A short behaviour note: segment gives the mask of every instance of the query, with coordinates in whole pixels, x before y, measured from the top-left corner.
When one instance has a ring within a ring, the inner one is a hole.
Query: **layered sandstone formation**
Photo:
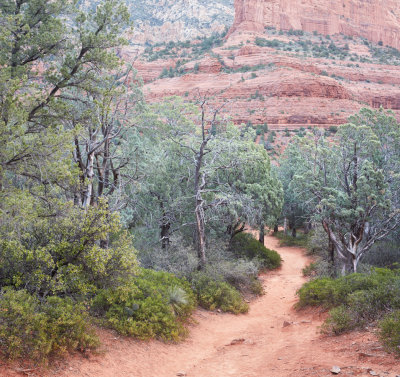
[[[149,101],[158,101],[167,96],[178,95],[191,100],[197,95],[207,95],[214,98],[216,103],[227,101],[228,105],[224,107],[225,115],[231,118],[235,124],[247,123],[258,124],[268,123],[270,129],[282,130],[313,126],[326,127],[345,123],[350,115],[354,114],[362,107],[369,106],[375,108],[382,106],[400,115],[400,66],[384,65],[365,63],[351,64],[347,61],[333,61],[329,59],[296,57],[295,54],[285,54],[270,48],[257,47],[253,42],[239,49],[232,50],[226,45],[213,50],[212,55],[217,55],[220,59],[207,55],[203,59],[190,62],[183,66],[187,73],[179,77],[158,79],[163,68],[174,67],[176,60],[172,59],[147,63],[139,60],[134,64],[145,81],[144,92]],[[244,67],[256,67],[261,65],[261,69],[245,72],[239,71]],[[197,73],[192,72],[196,63],[199,69]],[[235,36],[234,43],[239,43],[240,39]]]
[[[262,32],[265,27],[273,27],[283,30],[295,29],[310,32],[316,31],[321,34],[330,35],[340,33],[351,36],[360,36],[375,42],[382,41],[384,45],[400,48],[400,0],[395,0],[235,0],[235,21],[229,33],[240,32]]]
[[[400,120],[400,64],[400,58],[396,61],[385,60],[389,49],[382,48],[375,54],[377,47],[372,46],[357,38],[349,39],[337,34],[366,37],[370,40],[400,48],[400,0],[235,0],[236,19],[224,44],[209,51],[201,57],[186,50],[182,57],[162,58],[148,63],[145,56],[137,58],[133,51],[126,50],[124,54],[134,65],[145,81],[144,92],[149,101],[161,101],[165,96],[178,95],[190,100],[199,95],[207,95],[214,99],[215,104],[228,103],[224,108],[225,115],[233,120],[235,124],[250,123],[254,125],[267,123],[270,129],[281,130],[291,130],[316,126],[325,127],[342,124],[362,107],[384,108],[393,110]],[[346,58],[339,54],[325,58],[311,57],[311,46],[328,46],[332,41],[340,49],[348,51]],[[184,59],[185,64],[180,63],[180,74],[171,78],[160,78],[161,73],[167,69],[175,69],[178,59]],[[288,30],[317,31],[318,35],[308,34],[297,36],[290,33],[279,33],[273,30],[265,31],[266,27]],[[262,47],[256,37],[285,44],[283,48]],[[308,50],[300,52],[301,43],[308,45]],[[325,38],[319,34],[331,34],[335,36]]]

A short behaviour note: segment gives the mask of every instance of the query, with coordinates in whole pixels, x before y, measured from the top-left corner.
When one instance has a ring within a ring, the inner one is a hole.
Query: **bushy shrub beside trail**
[[[267,248],[253,237],[251,234],[245,233],[238,233],[233,239],[231,243],[231,248],[235,255],[239,257],[245,258],[250,260],[254,259],[258,260],[263,268],[268,269],[273,269],[277,268],[281,266],[281,258],[279,254],[275,251]]]
[[[371,324],[377,324],[380,329],[380,337],[387,349],[400,353],[400,270],[394,270],[377,268],[368,273],[354,273],[337,279],[327,278],[319,278],[306,283],[298,292],[299,297],[298,308],[309,306],[321,306],[329,310],[329,316],[322,327],[322,332],[338,334],[358,328],[362,328]]]
[[[0,351],[9,359],[22,358],[28,358],[45,363],[49,357],[61,355],[74,350],[83,351],[96,348],[100,342],[90,324],[90,318],[84,305],[75,303],[70,299],[53,296],[41,301],[26,291],[7,288],[0,293]]]
[[[177,341],[187,334],[185,325],[196,305],[195,296],[188,282],[165,272],[142,269],[138,276],[117,287],[101,290],[93,300],[92,311],[101,318],[103,323],[124,335],[134,336],[139,339],[159,338],[160,339]]]

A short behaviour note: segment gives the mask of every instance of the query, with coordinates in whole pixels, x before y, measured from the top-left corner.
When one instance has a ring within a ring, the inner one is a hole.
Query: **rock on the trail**
[[[369,374],[373,376],[378,376],[378,373],[372,370],[371,371],[370,369]]]
[[[282,328],[283,327],[287,327],[291,325],[291,322],[285,321],[284,320]]]
[[[230,343],[230,345],[236,345],[241,344],[245,342],[245,339],[244,338],[240,338],[238,339],[233,339]]]
[[[331,370],[330,371],[331,373],[336,375],[339,374],[340,374],[341,370],[342,369],[338,366],[333,366]]]
[[[176,376],[181,377],[185,377],[186,376],[186,372],[178,372],[176,375]]]

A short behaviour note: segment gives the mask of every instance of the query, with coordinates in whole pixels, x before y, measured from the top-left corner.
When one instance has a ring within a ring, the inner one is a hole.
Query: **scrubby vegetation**
[[[276,251],[267,249],[264,245],[255,239],[251,234],[245,233],[240,233],[234,237],[231,243],[231,248],[234,253],[239,257],[250,259],[252,260],[255,259],[260,262],[262,268],[269,269],[273,269],[277,268],[281,266],[281,258]]]
[[[0,294],[0,343],[2,353],[9,358],[31,358],[37,361],[46,362],[49,356],[60,356],[72,350],[78,350],[83,351],[96,348],[100,342],[91,326],[88,311],[82,303],[78,304],[68,298],[50,297],[41,301],[36,297],[25,290],[17,290],[9,288],[3,290]]]
[[[206,274],[198,273],[193,276],[193,285],[200,305],[205,308],[211,310],[219,309],[225,312],[230,312],[236,314],[248,312],[248,306],[239,292],[233,287],[224,281],[215,280]]]
[[[223,33],[213,33],[211,36],[199,37],[192,41],[188,40],[184,41],[176,41],[178,42],[171,41],[167,43],[159,43],[147,47],[144,52],[144,57],[150,62],[155,60],[175,58],[190,58],[190,60],[197,59],[213,49],[213,48],[221,46],[227,31],[226,29]]]
[[[296,235],[294,238],[292,235],[288,234],[283,231],[279,231],[275,233],[274,232],[274,236],[278,238],[280,241],[280,246],[293,246],[306,247],[308,243],[308,236],[303,233],[296,233]]]
[[[271,166],[267,152],[277,134],[265,125],[236,127],[208,97],[197,95],[191,103],[180,97],[166,98],[158,103],[146,103],[135,71],[119,59],[119,49],[128,42],[120,36],[131,26],[126,6],[118,1],[102,0],[91,13],[85,14],[76,0],[1,2],[0,43],[0,353],[9,358],[30,358],[45,363],[52,357],[76,350],[84,352],[94,349],[99,342],[92,325],[109,327],[120,333],[140,339],[156,338],[176,342],[187,334],[186,326],[197,303],[207,309],[243,314],[249,309],[245,297],[264,293],[257,274],[281,266],[280,254],[263,246],[265,226],[289,228],[292,236],[277,232],[282,244],[307,246],[320,259],[304,273],[324,277],[310,282],[299,291],[300,306],[321,305],[333,311],[324,329],[338,333],[381,319],[388,311],[392,313],[381,322],[381,336],[389,349],[398,345],[399,271],[370,268],[377,265],[395,268],[398,261],[400,213],[400,127],[392,113],[365,109],[350,119],[349,124],[328,131],[300,129],[276,166]],[[231,72],[212,48],[222,45],[224,35],[215,34],[211,37],[148,48],[145,54],[149,60],[178,57],[175,67],[162,71],[161,78],[185,74],[184,64],[207,53],[219,61],[226,72]],[[313,34],[313,44],[300,39],[311,36],[292,30],[289,34],[299,39],[294,48],[278,40],[256,39],[258,45],[296,51],[300,48],[318,56],[356,59],[347,47]],[[255,81],[258,71],[275,67],[260,65],[235,68]],[[260,242],[245,232],[246,228],[258,229]],[[395,52],[387,48],[385,58],[394,61]],[[249,99],[265,100],[257,90]],[[306,236],[297,230],[302,227],[310,234]],[[192,72],[200,71],[196,61]],[[371,271],[365,274],[352,274],[358,271]],[[293,136],[286,128],[284,136]]]
[[[349,119],[350,123],[339,127],[335,134],[327,136],[325,132],[314,130],[301,138],[295,138],[284,153],[279,170],[285,193],[285,203],[283,209],[284,222],[291,230],[303,225],[309,232],[307,238],[298,240],[299,233],[283,236],[285,242],[307,246],[307,252],[316,259],[303,270],[304,275],[314,278],[299,290],[298,308],[306,306],[319,306],[330,311],[322,330],[326,332],[337,334],[375,324],[380,328],[381,339],[388,349],[398,351],[398,321],[400,276],[398,268],[398,252],[400,248],[398,229],[400,222],[398,182],[400,157],[398,153],[400,127],[392,113],[381,110],[362,109],[359,113]]]
[[[245,225],[262,227],[281,209],[283,196],[282,187],[272,172],[269,159],[263,147],[253,143],[255,133],[252,128],[242,132],[210,105],[207,97],[195,98],[192,104],[174,96],[154,105],[146,102],[134,70],[119,59],[119,49],[128,42],[120,36],[130,27],[129,15],[124,4],[117,1],[103,0],[87,15],[80,7],[80,1],[37,1],[1,3],[0,46],[0,353],[6,357],[32,359],[45,363],[55,356],[76,350],[84,352],[96,348],[99,342],[93,326],[106,326],[122,334],[142,339],[156,338],[168,341],[183,339],[192,312],[198,303],[207,309],[243,313],[249,309],[243,295],[263,294],[258,277],[263,259],[242,257],[231,252],[228,246],[235,233]],[[215,35],[189,43],[167,44],[165,51],[148,49],[149,60],[171,55],[176,49],[189,50],[198,57],[222,43],[223,35]],[[183,56],[174,67],[161,75],[170,77],[182,74],[186,60]],[[269,251],[271,260],[280,261],[279,256]]]
[[[184,324],[189,318],[196,305],[196,300],[189,283],[168,273],[142,269],[139,274],[130,280],[119,286],[98,291],[93,300],[92,311],[97,317],[104,318],[104,324],[116,330],[121,334],[133,336],[139,339],[159,338],[165,340],[179,340],[187,333]]]
[[[375,269],[368,273],[353,274],[336,279],[328,278],[320,278],[306,283],[299,291],[299,300],[298,307],[313,306],[322,306],[326,309],[330,309],[329,316],[322,328],[324,332],[339,334],[357,328],[363,328],[378,321],[380,329],[380,336],[383,342],[389,349],[398,352],[400,342],[398,330],[399,322],[398,311],[400,307],[400,270]]]
[[[274,28],[266,28],[265,33],[272,37],[281,35],[285,35],[291,37],[291,41],[287,42],[276,38],[272,39],[268,39],[259,37],[255,40],[256,45],[263,47],[269,47],[283,51],[299,53],[309,57],[324,58],[336,60],[366,63],[400,65],[400,51],[392,47],[374,43],[362,38],[349,38],[344,35],[327,36],[316,33],[308,33],[301,30],[297,30],[279,31]],[[369,55],[360,55],[351,51],[349,43],[368,46],[369,51]],[[324,70],[321,75],[328,75]]]

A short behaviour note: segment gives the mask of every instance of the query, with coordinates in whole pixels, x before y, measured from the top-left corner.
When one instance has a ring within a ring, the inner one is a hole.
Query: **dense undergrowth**
[[[277,252],[273,250],[267,248],[253,237],[251,234],[245,233],[240,233],[234,237],[231,243],[231,248],[235,255],[239,257],[254,260],[254,259],[259,261],[263,269],[273,269],[277,268],[281,266],[281,258]]]
[[[262,285],[257,277],[260,270],[280,267],[281,261],[279,254],[264,247],[250,235],[245,233],[237,235],[231,245],[232,251],[220,252],[218,263],[210,263],[203,271],[197,271],[194,264],[186,271],[172,273],[142,268],[134,275],[113,286],[96,289],[91,299],[50,297],[40,300],[33,294],[25,290],[17,290],[13,288],[4,288],[1,293],[0,306],[0,347],[4,357],[13,359],[18,358],[28,358],[45,364],[50,358],[76,350],[83,352],[96,349],[99,344],[99,339],[93,326],[102,326],[113,329],[121,334],[144,340],[154,338],[166,341],[178,341],[187,335],[192,312],[199,305],[208,310],[219,310],[236,314],[247,312],[249,307],[243,296],[247,294],[259,295],[263,293]]]
[[[25,290],[16,290],[9,288],[2,291],[0,295],[0,349],[4,356],[11,359],[20,358],[26,358],[42,362],[46,362],[50,356],[59,356],[74,350],[84,351],[96,348],[99,344],[99,339],[90,324],[90,319],[86,308],[83,303],[75,303],[69,298],[50,297],[44,300],[40,301]]]
[[[360,329],[372,324],[377,324],[381,340],[388,350],[400,353],[400,338],[399,334],[400,322],[399,312],[400,308],[400,270],[395,270],[376,268],[367,273],[356,273],[335,279],[331,278],[319,278],[306,283],[298,292],[299,297],[298,308],[309,306],[320,306],[329,310],[329,316],[322,328],[322,332],[338,334],[355,329]]]
[[[282,231],[277,231],[279,232],[274,233],[274,236],[280,240],[280,246],[290,246],[307,247],[309,238],[306,234],[298,232],[296,236],[297,237],[294,237]]]
[[[185,324],[196,305],[196,298],[188,282],[165,272],[142,269],[140,274],[120,286],[99,291],[93,300],[92,311],[101,318],[101,322],[124,335],[134,336],[139,339],[159,338],[165,340],[178,340],[186,334]]]

